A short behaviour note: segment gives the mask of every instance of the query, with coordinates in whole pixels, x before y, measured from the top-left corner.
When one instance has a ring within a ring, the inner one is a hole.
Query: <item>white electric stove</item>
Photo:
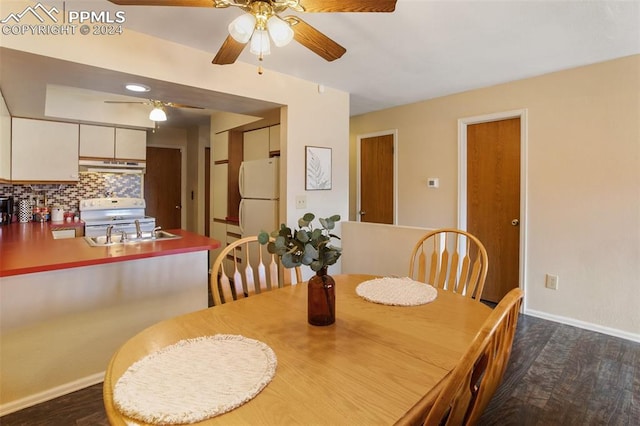
[[[137,233],[136,221],[139,223],[141,232],[152,232],[156,226],[155,218],[151,217],[145,215],[146,204],[144,198],[132,198],[111,197],[107,198],[82,199],[79,206],[80,214],[80,218],[85,224],[85,235],[90,237],[101,236],[106,234],[108,226],[113,225],[112,233],[117,233],[124,232],[128,234]]]

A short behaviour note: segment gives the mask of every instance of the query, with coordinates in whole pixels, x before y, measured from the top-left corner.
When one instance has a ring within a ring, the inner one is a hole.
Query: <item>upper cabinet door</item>
[[[269,148],[270,154],[280,154],[280,124],[269,127]]]
[[[115,159],[132,160],[146,160],[146,131],[129,129],[116,128],[115,133]]]
[[[41,182],[45,181],[62,182],[69,182],[78,181],[79,125],[75,124],[40,120],[12,118],[12,181],[28,181]]]
[[[115,144],[115,129],[111,127],[88,125],[80,124],[80,137],[79,156],[84,157],[113,159],[115,155],[114,142]]]
[[[260,129],[244,132],[243,141],[243,161],[248,161],[269,158],[269,127]]]

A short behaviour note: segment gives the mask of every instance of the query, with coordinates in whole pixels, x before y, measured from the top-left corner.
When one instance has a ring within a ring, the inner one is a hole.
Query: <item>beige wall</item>
[[[526,108],[528,117],[526,192],[526,222],[522,223],[526,234],[524,284],[527,312],[546,317],[640,340],[640,55],[620,59],[358,116],[351,119],[351,177],[350,214],[355,218],[355,146],[357,135],[392,129],[398,129],[398,185],[399,225],[428,227],[457,226],[457,193],[458,119]],[[559,289],[555,291],[544,288],[545,273],[559,275]],[[427,189],[426,177],[440,177],[440,189]]]

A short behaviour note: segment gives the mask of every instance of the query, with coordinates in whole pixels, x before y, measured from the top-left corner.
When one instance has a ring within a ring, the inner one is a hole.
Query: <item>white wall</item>
[[[343,273],[366,274],[402,277],[408,276],[411,255],[417,241],[428,232],[429,228],[390,225],[348,221],[342,224],[342,244],[343,253],[341,259]]]
[[[533,314],[640,341],[640,55],[611,61],[353,117],[351,121],[351,144],[353,153],[357,135],[398,128],[399,142],[399,224],[426,227],[457,226],[457,121],[461,118],[521,109],[528,110],[528,140],[526,185],[527,221],[523,224],[526,233],[524,287],[527,312]],[[559,289],[555,291],[544,288],[545,273],[559,275]],[[440,178],[440,189],[427,189],[425,182],[426,176]],[[352,188],[351,215],[355,218],[355,193]],[[355,182],[355,168],[352,164],[352,182]]]

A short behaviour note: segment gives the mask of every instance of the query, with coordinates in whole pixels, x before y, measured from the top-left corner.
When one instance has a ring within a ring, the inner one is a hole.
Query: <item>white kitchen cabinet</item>
[[[272,153],[276,152],[280,153],[280,124],[273,126],[269,127],[269,152]]]
[[[11,117],[2,94],[0,91],[0,181],[9,181],[11,178]]]
[[[79,178],[78,169],[78,150],[79,124],[17,118],[12,118],[12,135],[11,144],[12,148],[11,177],[12,181],[63,182],[77,182]]]
[[[115,131],[115,159],[138,160],[146,160],[146,131],[130,129],[116,128]]]
[[[269,127],[244,132],[243,139],[243,161],[248,161],[269,158]]]
[[[83,157],[100,158],[113,159],[115,155],[115,129],[112,127],[88,125],[80,124],[80,135],[79,156]]]
[[[212,210],[212,215],[214,219],[226,220],[228,208],[228,196],[227,198],[228,190],[227,191],[228,183],[228,164],[224,163],[225,164],[215,164],[213,167],[213,190],[212,199],[213,203]]]
[[[229,159],[229,131],[219,133],[215,134],[213,140],[213,161],[215,162],[227,160]]]
[[[211,229],[212,229],[211,239],[212,238],[221,242],[221,244],[219,248],[211,250],[211,254],[210,261],[211,265],[215,261],[219,254],[226,245],[224,242],[226,241],[227,227],[226,223],[217,221],[213,221]]]
[[[79,155],[83,158],[97,158],[121,160],[146,160],[146,131],[142,130],[129,129],[89,125],[80,125],[80,142]]]

